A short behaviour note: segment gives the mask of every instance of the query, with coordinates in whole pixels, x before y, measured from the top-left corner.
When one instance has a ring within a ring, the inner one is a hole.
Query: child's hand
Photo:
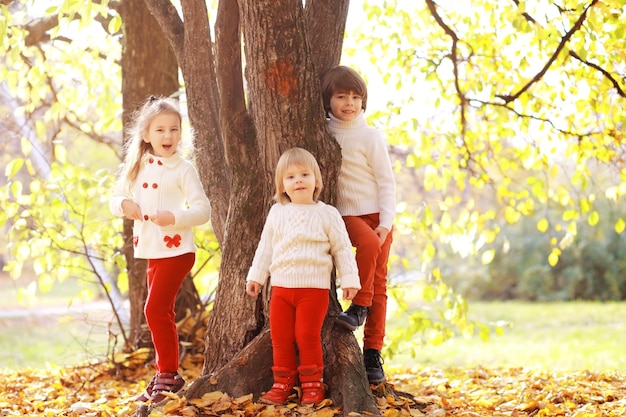
[[[249,281],[248,283],[247,281],[246,291],[248,295],[252,297],[256,297],[260,293],[261,285],[258,283],[254,281]]]
[[[175,224],[175,218],[172,212],[164,210],[158,210],[156,214],[150,217],[151,221],[159,226],[166,226]]]
[[[342,296],[344,300],[351,300],[355,297],[358,292],[358,289],[354,288],[342,288]]]
[[[141,209],[137,203],[129,199],[123,199],[121,206],[123,214],[125,217],[131,220],[143,220],[142,216]]]
[[[385,241],[389,232],[389,230],[383,227],[378,226],[374,231],[378,236],[380,244],[382,245]]]

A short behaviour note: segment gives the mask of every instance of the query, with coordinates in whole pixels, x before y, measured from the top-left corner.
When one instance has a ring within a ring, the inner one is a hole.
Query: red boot
[[[323,382],[323,368],[316,365],[310,365],[308,366],[302,366],[298,367],[298,372],[300,377],[300,381],[302,392],[301,405],[312,405],[321,402],[325,397],[325,390]]]
[[[297,374],[295,370],[279,367],[272,367],[274,382],[270,390],[260,397],[259,402],[276,405],[283,405],[291,394],[295,383]]]

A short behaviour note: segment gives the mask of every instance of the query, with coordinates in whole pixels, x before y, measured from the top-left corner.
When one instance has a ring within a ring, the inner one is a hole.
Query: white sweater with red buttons
[[[210,219],[211,211],[210,204],[196,170],[192,163],[176,154],[166,158],[146,153],[142,159],[141,166],[137,179],[129,188],[123,178],[119,180],[110,202],[111,212],[117,216],[123,216],[122,201],[126,199],[134,200],[140,207],[144,220],[135,220],[133,228],[134,257],[144,259],[156,259],[172,257],[196,251],[192,227],[206,223]],[[174,225],[160,227],[148,219],[158,210],[167,210],[173,213],[175,220]]]
[[[253,281],[264,285],[271,274],[271,285],[288,288],[311,288],[330,289],[331,268],[336,265],[337,277],[342,288],[361,288],[354,253],[343,221],[336,208],[321,202],[313,204],[277,203],[272,206],[266,220],[260,240],[250,269],[247,276],[247,281]]]
[[[395,202],[396,189],[394,176],[388,152],[388,146],[380,132],[367,124],[362,110],[358,117],[350,122],[342,121],[331,114],[328,123],[329,130],[333,133],[342,150],[342,162],[338,182],[337,202],[336,206],[342,216],[356,216],[379,213],[379,225],[390,231],[394,220],[396,211]]]

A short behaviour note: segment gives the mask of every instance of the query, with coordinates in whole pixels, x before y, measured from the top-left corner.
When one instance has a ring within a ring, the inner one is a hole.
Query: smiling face
[[[179,116],[174,113],[161,113],[154,117],[143,137],[144,141],[151,144],[155,155],[162,157],[168,157],[176,153],[179,144],[181,139],[181,122]]]
[[[363,97],[352,91],[347,92],[337,92],[332,95],[330,99],[330,110],[333,116],[342,121],[348,122],[353,120],[360,114],[363,104]]]
[[[311,204],[315,203],[314,198],[314,193],[316,185],[316,181],[314,173],[309,168],[298,165],[290,165],[286,169],[282,179],[282,183],[284,190],[291,200],[291,202],[299,204]]]

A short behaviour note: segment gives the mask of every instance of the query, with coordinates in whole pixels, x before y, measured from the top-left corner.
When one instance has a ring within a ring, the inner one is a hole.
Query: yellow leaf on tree
[[[543,218],[537,224],[537,228],[540,232],[545,233],[547,230],[549,226],[549,223],[547,219]]]
[[[515,223],[520,219],[521,215],[519,212],[512,207],[508,205],[505,209],[505,217],[506,221],[510,224],[514,224]]]
[[[486,265],[491,263],[493,260],[495,256],[495,250],[487,250],[489,251],[485,251],[482,255],[482,263]]]
[[[549,264],[553,267],[557,264],[559,260],[560,250],[559,250],[555,248],[550,254],[548,257]]]
[[[588,218],[588,224],[591,226],[596,226],[599,220],[599,213],[595,210],[591,212]]]

